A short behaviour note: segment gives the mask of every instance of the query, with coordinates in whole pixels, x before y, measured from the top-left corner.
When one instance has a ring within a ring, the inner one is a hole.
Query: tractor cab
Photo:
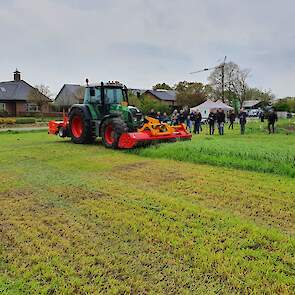
[[[116,81],[117,82],[112,82],[96,84],[89,85],[87,82],[87,84],[84,96],[84,104],[97,104],[106,105],[117,104],[128,105],[128,103],[127,88],[122,84]]]
[[[127,88],[122,84],[116,81],[112,82],[96,84],[89,85],[87,79],[87,85],[85,89],[84,100],[84,104],[89,106],[96,114],[96,119],[100,119],[106,115],[111,113],[114,111],[127,111],[126,107],[128,107],[128,99]]]

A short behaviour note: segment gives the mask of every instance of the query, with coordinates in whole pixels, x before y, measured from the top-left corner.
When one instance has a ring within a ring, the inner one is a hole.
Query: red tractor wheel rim
[[[83,122],[80,116],[75,116],[72,121],[71,129],[74,136],[77,138],[81,137],[83,130],[83,126],[84,128]]]
[[[115,140],[114,135],[114,131],[112,125],[108,125],[105,130],[105,139],[106,143],[110,145],[113,144]]]

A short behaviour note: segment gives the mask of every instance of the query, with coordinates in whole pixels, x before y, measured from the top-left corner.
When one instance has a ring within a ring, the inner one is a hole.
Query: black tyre
[[[69,131],[71,138],[72,142],[79,144],[92,143],[95,139],[95,138],[92,133],[91,122],[91,120],[87,118],[83,110],[79,108],[75,108],[70,112],[69,121]]]
[[[128,128],[124,120],[119,117],[114,117],[116,118],[109,118],[107,119],[103,122],[101,127],[102,141],[105,147],[110,148],[117,149],[118,147],[120,136],[124,133],[128,132]]]

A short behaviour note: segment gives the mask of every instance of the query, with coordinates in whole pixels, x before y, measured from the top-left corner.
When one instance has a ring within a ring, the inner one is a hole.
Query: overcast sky
[[[272,89],[277,96],[295,96],[295,29],[294,25],[295,7],[295,0],[117,0],[0,0],[0,33],[1,38],[0,49],[1,54],[0,81],[11,80],[13,70],[17,67],[22,73],[23,79],[34,85],[42,83],[48,85],[55,94],[64,83],[72,83],[83,84],[87,76],[91,82],[111,80],[120,80],[131,88],[149,88],[157,82],[166,82],[172,84],[181,80],[194,80],[207,82],[208,73],[203,73],[192,76],[187,73],[213,65],[221,61],[224,55],[244,68],[251,69],[250,85],[264,89]]]

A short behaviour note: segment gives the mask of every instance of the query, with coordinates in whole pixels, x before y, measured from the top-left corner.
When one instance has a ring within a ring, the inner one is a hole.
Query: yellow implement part
[[[145,117],[145,118],[148,122],[144,124],[142,128],[138,129],[138,132],[142,132],[147,130],[151,130],[150,131],[153,136],[168,135],[175,133],[179,128],[183,128],[183,126],[181,125],[176,126],[172,126],[166,123],[162,123],[158,120],[151,117]]]

